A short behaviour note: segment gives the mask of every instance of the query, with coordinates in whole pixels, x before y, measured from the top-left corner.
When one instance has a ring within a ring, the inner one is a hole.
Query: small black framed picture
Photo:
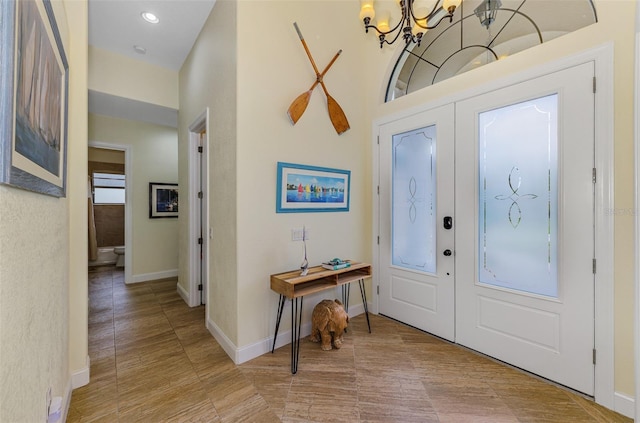
[[[159,183],[151,182],[149,185],[149,218],[178,218],[178,184],[166,183]]]

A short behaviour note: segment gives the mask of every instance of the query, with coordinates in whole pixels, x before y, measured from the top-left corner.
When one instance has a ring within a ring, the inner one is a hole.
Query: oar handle
[[[337,59],[340,55],[342,53],[342,49],[340,49],[333,58],[321,74],[321,76],[324,76],[329,69]]]
[[[295,28],[300,39],[301,40],[303,40],[304,39],[299,28],[297,24],[297,22],[294,22],[293,24]]]
[[[313,59],[308,47],[298,27],[296,22],[294,22],[294,26],[297,32],[302,44],[309,59],[312,65],[317,76],[320,75],[320,74],[314,60]]]

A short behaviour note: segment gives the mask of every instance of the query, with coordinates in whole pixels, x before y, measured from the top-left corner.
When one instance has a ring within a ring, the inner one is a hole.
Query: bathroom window
[[[125,194],[126,190],[125,183],[125,175],[121,174],[114,174],[93,172],[94,204],[125,204]]]

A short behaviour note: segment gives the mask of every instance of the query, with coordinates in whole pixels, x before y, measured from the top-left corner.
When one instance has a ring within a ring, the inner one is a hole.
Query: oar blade
[[[345,132],[350,129],[350,127],[346,116],[344,112],[334,98],[327,94],[327,103],[329,116],[332,123],[336,131],[339,135]]]
[[[312,90],[310,90],[303,93],[296,98],[291,104],[288,109],[287,113],[292,125],[295,125],[300,118],[303,114],[306,109],[309,102],[311,96]]]

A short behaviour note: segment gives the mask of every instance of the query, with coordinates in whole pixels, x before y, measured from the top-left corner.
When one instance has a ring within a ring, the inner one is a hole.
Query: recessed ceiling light
[[[159,21],[158,17],[154,14],[150,12],[142,12],[141,15],[144,20],[150,23],[155,24],[159,22]]]
[[[140,54],[146,54],[146,50],[147,51],[145,47],[137,45],[134,45],[133,47],[134,51],[135,51]]]

